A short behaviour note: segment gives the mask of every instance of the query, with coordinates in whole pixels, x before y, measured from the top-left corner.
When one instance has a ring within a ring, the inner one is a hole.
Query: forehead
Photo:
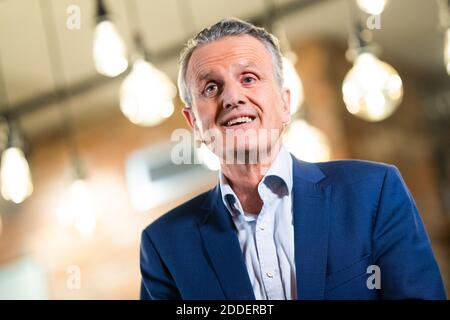
[[[188,81],[193,80],[197,80],[203,75],[223,69],[237,68],[249,65],[262,69],[273,70],[273,63],[271,54],[264,44],[259,40],[252,36],[248,35],[232,36],[225,37],[207,44],[202,45],[194,50],[188,64],[186,75]]]

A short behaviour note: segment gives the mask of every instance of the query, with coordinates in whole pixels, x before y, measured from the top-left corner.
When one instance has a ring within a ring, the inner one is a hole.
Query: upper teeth
[[[242,116],[244,117],[240,117],[232,119],[227,122],[227,126],[229,126],[233,125],[237,123],[247,123],[252,121],[252,118],[251,118],[247,116]]]

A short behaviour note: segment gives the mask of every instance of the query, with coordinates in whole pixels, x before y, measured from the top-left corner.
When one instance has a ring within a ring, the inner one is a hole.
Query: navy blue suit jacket
[[[299,299],[446,299],[440,274],[425,230],[414,201],[397,169],[393,166],[363,161],[338,161],[312,164],[293,159],[293,209],[297,290]],[[141,260],[140,264],[142,277],[141,299],[255,299],[232,219],[222,201],[219,186],[185,203],[159,218],[143,231],[141,242]],[[378,265],[381,289],[370,289],[366,282],[373,283],[374,271],[367,268],[371,265]]]

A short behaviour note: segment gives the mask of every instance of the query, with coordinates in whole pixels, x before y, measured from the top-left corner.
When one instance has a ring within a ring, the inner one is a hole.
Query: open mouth
[[[224,124],[226,127],[230,127],[237,126],[242,124],[249,123],[253,122],[255,119],[255,117],[249,116],[240,116],[242,117],[238,117],[231,119]]]

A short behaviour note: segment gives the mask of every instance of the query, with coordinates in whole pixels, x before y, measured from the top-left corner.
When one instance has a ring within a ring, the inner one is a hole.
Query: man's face
[[[183,112],[188,122],[201,139],[209,141],[208,133],[214,132],[217,138],[225,143],[228,137],[232,136],[234,151],[245,149],[245,151],[264,148],[269,151],[275,141],[259,142],[259,136],[264,135],[270,136],[271,129],[278,130],[276,136],[278,140],[284,124],[290,120],[289,104],[290,93],[287,88],[280,88],[275,79],[273,60],[271,54],[261,41],[249,35],[226,37],[199,47],[193,52],[187,68],[186,79],[192,98],[192,108],[184,108]]]

